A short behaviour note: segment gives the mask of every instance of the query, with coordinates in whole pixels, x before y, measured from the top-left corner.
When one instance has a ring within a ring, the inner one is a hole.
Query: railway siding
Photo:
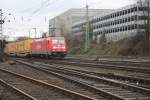
[[[107,85],[104,86],[105,83],[106,85],[106,83],[110,85],[117,86],[119,86],[123,88],[128,89],[127,91],[125,90],[123,89],[120,90],[119,88],[120,92],[122,90],[122,93],[126,92],[124,91],[128,92],[126,91],[130,92],[126,94],[129,94],[127,95],[123,94],[124,96],[122,97],[126,98],[133,98],[131,99],[135,98],[135,99],[137,98],[142,100],[143,99],[150,98],[149,95],[150,91],[147,89],[142,88],[127,84],[126,84],[119,82],[114,81],[102,78],[99,78],[91,75],[83,74],[81,76],[81,73],[69,72],[68,70],[60,69],[50,66],[48,66],[53,68],[48,69],[52,71],[60,74],[60,72],[62,76],[70,77],[71,78],[75,80],[81,81],[82,79],[82,83],[83,82],[90,85],[91,86],[93,85],[89,83],[95,83],[93,84],[95,88],[99,88],[98,87],[94,85],[99,84],[100,84],[106,88],[104,89],[106,92],[108,87],[109,89],[107,90],[111,90],[111,89],[115,91],[115,88],[111,86],[111,87]],[[95,80],[99,80],[99,82],[97,81]],[[145,95],[142,95],[143,93]],[[98,83],[101,82],[103,83]],[[148,96],[143,96],[146,95]],[[32,66],[31,64],[30,66]],[[116,89],[118,89],[117,87]],[[142,94],[140,94],[141,92]],[[129,97],[127,96],[129,95]]]
[[[44,89],[42,94],[42,90],[41,93],[40,91],[41,95],[44,93],[46,97],[47,96],[49,95],[47,93],[52,93],[55,95],[50,94],[53,96],[56,96],[56,98],[55,97],[51,99],[51,100],[55,99],[53,100],[59,100],[57,97],[62,98],[64,98],[59,94],[65,94],[67,98],[63,100],[73,100],[71,99],[75,98],[79,100],[81,99],[84,100],[94,100],[94,99],[87,96],[82,95],[78,93],[73,92],[59,87],[54,85],[52,85],[42,81],[33,79],[29,77],[24,76],[13,72],[7,71],[9,70],[0,69],[1,71],[5,73],[10,74],[19,78],[27,80],[31,82],[31,83],[36,83],[34,84],[39,85],[43,87],[44,85],[44,87],[48,89],[45,89]],[[46,90],[49,89],[51,89],[56,92],[56,94],[53,92],[49,92]],[[9,79],[7,82],[9,82],[10,79],[13,79],[14,78],[10,78],[12,76],[8,76],[6,79],[6,81],[8,77]],[[41,97],[40,94],[38,95],[39,94],[35,94],[36,96],[40,96],[38,99],[39,100],[40,100],[40,97]],[[33,87],[31,86],[27,87],[29,88]],[[48,100],[48,97],[47,99],[45,98],[44,100]],[[33,84],[31,85],[35,86]],[[38,90],[33,90],[36,91]],[[30,92],[33,93],[35,92]],[[64,99],[59,99],[62,100]],[[19,80],[18,82],[20,82]],[[21,82],[23,82],[22,80]],[[36,89],[38,89],[37,87]],[[43,96],[42,98],[44,98]],[[2,76],[1,77],[2,79]],[[46,95],[45,93],[46,92]]]
[[[8,99],[8,95],[6,94],[9,92],[13,92],[10,94],[12,94],[11,98],[10,96],[9,99],[14,100],[37,100],[37,99],[24,92],[13,86],[7,83],[1,79],[0,80],[0,85],[4,87],[3,91],[0,92],[2,92],[0,97],[1,99],[2,100]]]
[[[96,94],[93,90],[92,92],[91,89],[89,89],[86,87],[77,83],[71,82],[73,81],[68,80],[58,77],[55,75],[55,76],[52,74],[48,74],[44,72],[43,74],[43,72],[29,67],[25,65],[23,65],[21,66],[12,66],[14,67],[8,66],[4,66],[3,69],[11,70],[12,71],[17,73],[22,74],[26,76],[33,77],[35,79],[43,81],[47,83],[48,83],[59,86],[60,87],[64,88],[68,90],[73,91],[76,93],[83,95],[85,95],[90,98],[97,100],[101,99],[102,100],[108,100],[106,99],[97,93]],[[18,65],[21,65],[20,62]]]
[[[56,62],[57,61],[51,63],[53,63],[65,64],[69,65],[67,64],[72,65],[80,66],[89,67],[101,68],[108,69],[121,70],[130,71],[137,72],[146,73],[150,74],[150,68],[143,68],[145,67],[141,68],[135,67],[123,66],[119,66],[107,64],[98,64],[94,63],[82,62],[68,61],[70,62],[66,61],[62,61]]]

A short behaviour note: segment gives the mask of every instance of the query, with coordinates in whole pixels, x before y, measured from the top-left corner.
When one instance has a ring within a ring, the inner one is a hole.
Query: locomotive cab
[[[51,37],[50,39],[49,37],[49,42],[48,47],[49,45],[48,49],[49,47],[49,51],[51,51],[51,54],[52,56],[65,57],[67,53],[67,50],[65,38],[61,37]]]

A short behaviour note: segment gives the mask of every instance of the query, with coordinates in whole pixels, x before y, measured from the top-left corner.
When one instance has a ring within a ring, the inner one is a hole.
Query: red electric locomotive
[[[33,56],[48,57],[65,57],[67,53],[67,46],[66,41],[64,37],[47,37],[49,38],[35,39],[34,39],[31,45],[32,48],[31,52],[32,50],[32,54]]]

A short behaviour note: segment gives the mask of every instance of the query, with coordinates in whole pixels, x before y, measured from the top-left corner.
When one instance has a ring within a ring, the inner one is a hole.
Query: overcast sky
[[[38,33],[48,31],[48,21],[49,19],[54,17],[71,8],[84,8],[86,3],[86,0],[0,0],[0,7],[2,8],[4,13],[4,17],[6,17],[6,21],[4,27],[4,33],[10,36],[10,35],[14,37],[19,35],[21,36],[28,35],[29,31],[34,35],[34,31],[31,29],[35,27],[38,28]],[[134,0],[87,0],[88,3],[90,8],[103,9],[116,9],[130,4],[133,3]],[[12,14],[9,14],[10,13]]]

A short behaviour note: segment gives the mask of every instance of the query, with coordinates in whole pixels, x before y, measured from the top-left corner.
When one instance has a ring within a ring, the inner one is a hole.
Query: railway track
[[[50,84],[47,83],[39,80],[34,79],[30,77],[25,76],[14,72],[9,71],[5,69],[1,69],[0,67],[0,78],[8,84],[8,83],[15,87],[19,90],[21,90],[25,92],[23,93],[27,93],[26,98],[28,95],[28,99],[23,99],[26,100],[94,100],[93,98],[73,92],[63,88]],[[29,99],[29,97],[32,97],[33,99]],[[37,99],[34,99],[35,97]],[[20,100],[22,100],[21,98]]]
[[[80,94],[85,95],[87,95],[87,97],[91,96],[89,97],[94,98],[94,100],[109,100],[107,99],[106,99],[94,91],[91,91],[91,88],[88,88],[88,87],[78,83],[72,82],[71,80],[62,78],[55,75],[55,76],[52,74],[43,72],[39,70],[35,70],[35,68],[31,68],[23,65],[22,64],[18,63],[18,64],[12,67],[10,66],[4,66],[5,69],[11,70],[17,72],[15,73],[19,73],[27,76],[32,77],[35,79],[43,81],[49,83],[53,84],[71,91],[73,91]],[[19,66],[21,65],[21,67]]]
[[[91,69],[86,68],[82,67],[84,68],[79,68],[79,65],[78,67],[76,66],[71,66],[73,67],[69,66],[65,66],[64,64],[64,68],[66,68],[70,70],[71,69],[79,72],[83,72],[83,73],[95,75],[99,77],[103,77],[116,80],[128,83],[139,86],[150,89],[150,82],[149,78],[150,76],[149,74],[139,73],[134,73],[133,75],[133,71],[130,76],[130,73],[126,74],[128,73],[123,74],[117,73],[107,72],[103,73],[105,72],[102,73],[99,71]],[[46,60],[44,60],[45,63],[50,63]],[[55,66],[59,66],[59,64],[55,64],[57,65]],[[62,61],[61,59],[60,62]],[[51,60],[50,62],[52,62]],[[59,63],[59,61],[57,62]],[[54,63],[53,65],[55,65]],[[62,64],[61,65],[62,67]]]
[[[87,62],[77,61],[75,62],[71,61],[55,60],[44,60],[45,63],[53,64],[57,64],[69,66],[72,66],[77,69],[83,70],[85,69],[90,71],[90,70],[98,72],[110,73],[112,75],[121,75],[134,78],[148,79],[149,81],[150,75],[150,68],[144,67],[142,68],[141,66],[140,68],[135,66],[134,67],[132,66],[122,66],[105,64],[93,63]],[[39,61],[38,59],[37,61]]]
[[[92,63],[88,62],[76,61],[77,62],[62,60],[54,59],[56,60],[50,59],[52,60],[35,59],[31,59],[27,61],[33,60],[38,62],[42,62],[41,61],[45,63],[52,64],[57,64],[64,65],[68,66],[68,68],[71,66],[77,69],[83,70],[85,69],[89,71],[102,72],[108,74],[106,73],[110,74],[109,73],[112,75],[119,75],[123,76],[121,75],[128,77],[127,79],[123,78],[128,81],[129,77],[137,79],[138,78],[145,79],[144,81],[145,83],[145,80],[149,80],[150,76],[150,68],[147,68],[143,67],[145,68],[140,67],[139,69],[139,67],[125,66],[112,65],[106,64]],[[149,86],[145,86],[148,88],[149,88]],[[138,85],[138,82],[137,83]]]
[[[141,78],[133,77],[129,76],[117,75],[110,73],[102,73],[93,71],[89,71],[84,69],[85,70],[80,69],[77,69],[73,67],[74,68],[70,67],[70,68],[63,66],[65,67],[60,67],[63,65],[56,65],[54,65],[58,67],[59,66],[59,68],[61,68],[69,70],[83,73],[97,76],[98,77],[102,77],[115,80],[127,83],[134,85],[135,85],[149,89],[150,89],[150,80],[149,79]]]
[[[59,59],[60,60],[56,59],[55,60],[51,59],[50,60],[44,59],[37,59],[31,58],[26,60],[29,60],[27,61],[33,60],[38,62],[42,62],[41,61],[45,63],[52,64],[59,64],[63,65],[76,67],[76,69],[80,69],[80,70],[82,69],[93,70],[101,72],[113,74],[116,75],[114,74],[120,75],[124,75],[124,76],[126,75],[127,77],[131,77],[147,79],[149,80],[150,76],[150,68],[144,67],[128,66],[124,66],[107,64],[91,63],[90,61],[88,62],[76,61],[72,61],[68,60],[70,61]],[[14,61],[15,59],[19,59],[21,58],[16,58],[14,59],[13,57]]]
[[[37,100],[37,99],[20,90],[15,87],[0,79],[0,85],[2,86],[1,89],[1,94],[0,99],[3,100]]]
[[[34,68],[42,70],[46,72],[52,73],[58,76],[63,77],[70,79],[72,79],[72,81],[80,82],[80,83],[88,85],[88,86],[93,88],[93,90],[99,90],[99,92],[104,93],[108,95],[109,93],[109,97],[121,100],[149,100],[150,98],[150,90],[148,89],[143,88],[136,86],[124,83],[118,81],[110,80],[112,79],[101,78],[94,75],[84,74],[86,73],[77,72],[69,70],[62,68],[55,67],[53,66],[40,64],[36,64],[36,66],[30,63],[20,61],[18,62],[23,63],[29,65],[30,67],[34,67]]]
[[[87,67],[100,68],[114,70],[119,70],[123,71],[121,70],[126,71],[134,72],[145,73],[150,74],[150,67],[146,67],[142,66],[144,67],[129,66],[116,65],[108,64],[94,63],[89,62],[87,61],[88,62],[77,61],[73,61],[59,60],[45,60],[43,61],[48,63],[55,64],[63,64],[77,66]],[[41,61],[39,60],[37,59],[37,61]]]
[[[117,75],[109,73],[108,74],[102,73],[93,72],[81,71],[77,70],[75,71],[83,72],[89,74],[89,73],[96,76],[101,77],[109,78],[110,79],[117,80],[127,83],[135,85],[146,88],[150,89],[150,80],[149,79],[141,78],[133,77],[129,76]]]
[[[144,62],[140,61],[142,62],[136,61],[125,61],[123,60],[115,61],[108,59],[107,60],[102,58],[97,58],[96,60],[96,58],[91,60],[80,58],[65,58],[64,60],[72,61],[77,62],[79,61],[92,63],[101,64],[107,64],[112,65],[123,66],[121,65],[126,66],[133,67],[133,66],[137,67],[141,67],[150,68],[149,65],[150,67],[150,61],[148,62]]]
[[[146,70],[150,70],[150,62],[137,62],[133,61],[135,62],[130,61],[126,61],[120,60],[122,61],[105,60],[101,59],[103,60],[99,59],[101,60],[94,60],[96,59],[90,60],[78,58],[69,58],[61,59],[58,58],[54,59],[46,60],[48,59],[43,60],[46,62],[47,61],[53,63],[58,62],[56,63],[60,62],[58,63],[62,63],[66,64],[64,63],[71,64],[71,63],[75,64],[77,63],[81,65],[81,64],[87,66],[85,65],[99,66],[101,67],[102,66],[106,67],[105,66],[109,68],[109,67],[113,67],[117,69],[119,69],[123,68],[128,71],[129,70],[133,70],[134,68],[136,72],[137,71],[142,70],[140,71]],[[32,59],[34,60],[41,61],[41,59],[34,58],[30,58],[32,61]]]
[[[57,73],[52,72],[44,70],[45,69],[37,68],[34,64],[32,64],[33,66],[31,67],[38,70],[40,70],[36,72],[39,73],[39,71],[42,71],[49,74],[46,75],[54,78],[55,77],[50,75],[54,75],[58,77],[57,80],[58,82],[64,80],[62,83],[64,84],[59,86],[61,86],[61,87],[71,90],[75,92],[77,92],[81,94],[89,96],[93,98],[95,99],[93,100],[110,100],[112,98],[115,100],[123,100],[106,92],[101,91],[94,88],[86,84],[79,81],[76,81],[72,79],[67,77],[62,77],[64,76],[60,75]],[[60,84],[54,83],[58,85]],[[43,80],[45,80],[44,78]],[[46,81],[48,81],[47,79]],[[28,63],[27,64],[28,66]],[[27,69],[27,66],[26,67]],[[61,79],[58,79],[59,78]]]
[[[119,57],[111,56],[106,56],[108,57],[104,56],[68,56],[65,58],[75,60],[80,60],[78,59],[83,60],[87,60],[85,61],[89,60],[88,61],[96,60],[99,61],[97,60],[105,61],[120,62],[126,62],[129,63],[127,62],[132,63],[149,63],[150,61],[150,57],[125,57],[119,56],[121,57],[117,56]]]

